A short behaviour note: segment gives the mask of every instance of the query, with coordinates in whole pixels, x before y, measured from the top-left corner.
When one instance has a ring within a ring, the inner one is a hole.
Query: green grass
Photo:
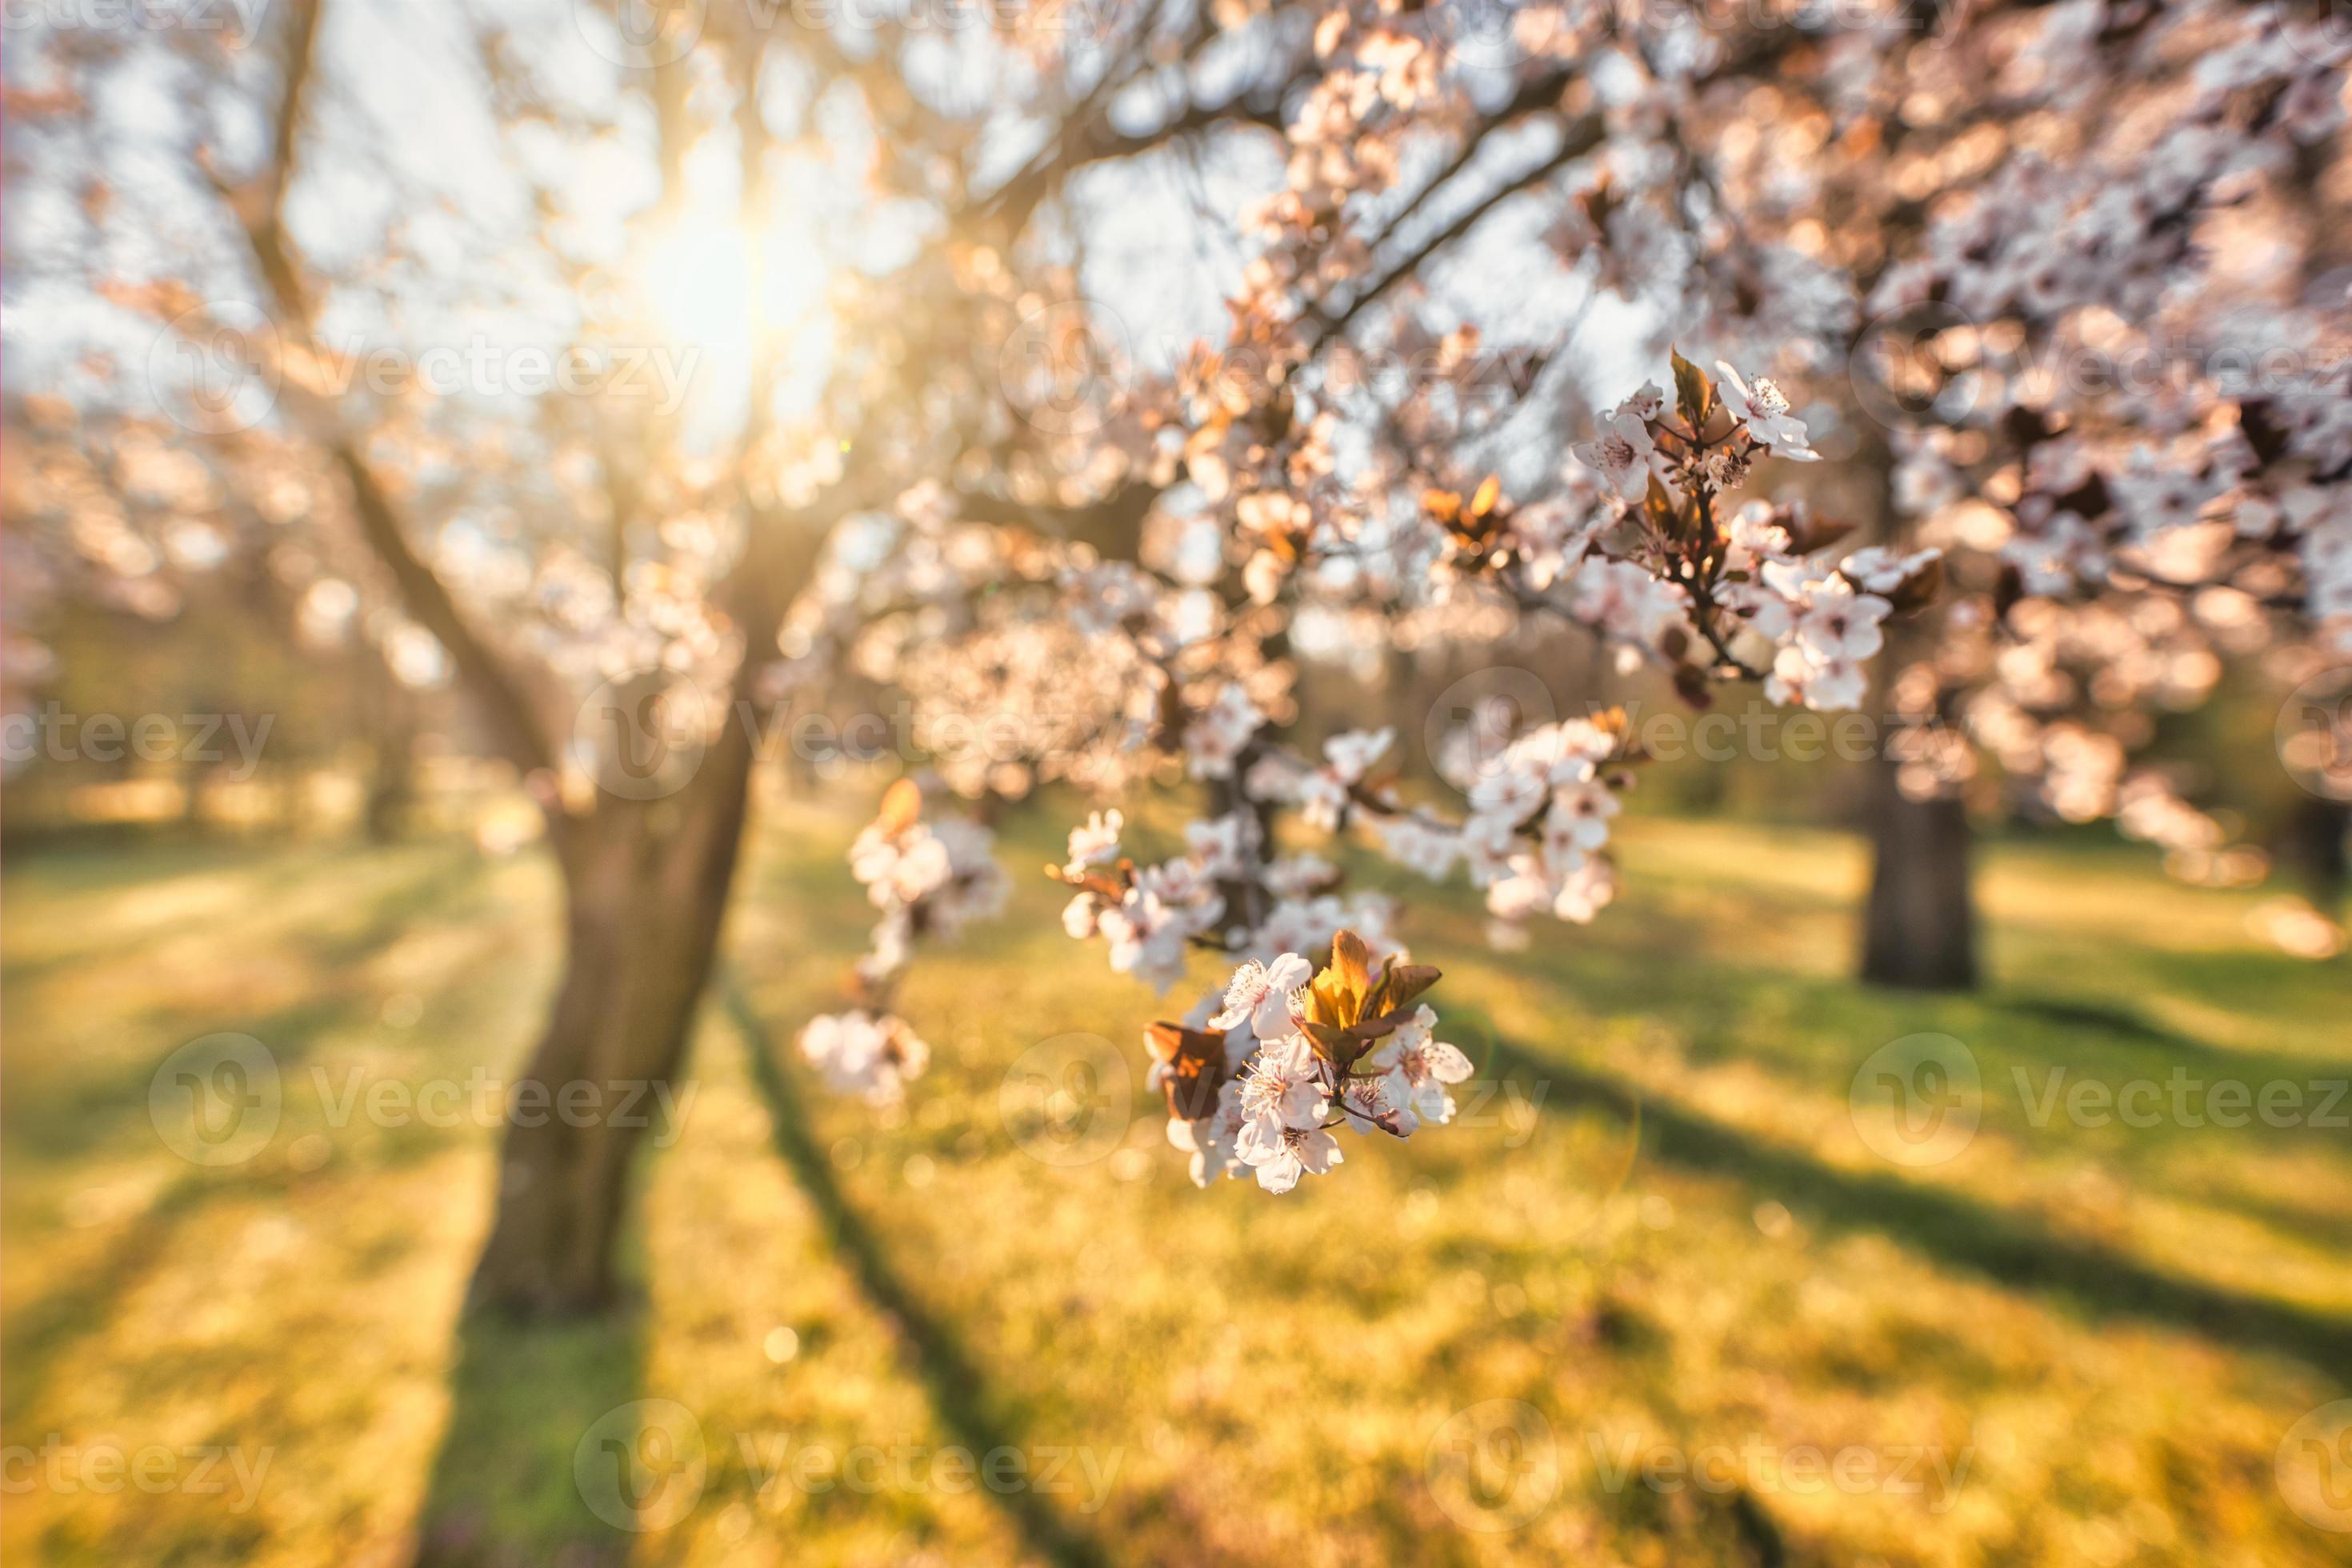
[[[902,1111],[828,1099],[789,1050],[800,1020],[834,1000],[870,917],[838,858],[854,808],[801,805],[763,837],[741,889],[727,989],[699,1031],[685,1135],[646,1163],[630,1309],[608,1321],[531,1332],[458,1316],[465,1274],[487,1218],[493,1129],[383,1126],[334,1110],[347,1086],[509,1071],[553,976],[552,875],[535,858],[486,862],[455,841],[380,849],[85,851],[18,860],[7,884],[2,1419],[9,1445],[235,1449],[262,1471],[252,1499],[189,1489],[10,1483],[0,1541],[9,1561],[203,1563],[1084,1561],[2295,1563],[2352,1561],[2352,1540],[2299,1519],[2273,1478],[2282,1436],[2352,1369],[2352,1134],[2315,1128],[2034,1125],[2045,1077],[2313,1082],[2352,1077],[2347,971],[2265,952],[2245,931],[2251,897],[2179,889],[2126,849],[1999,848],[1984,868],[1992,987],[1965,999],[1873,992],[1845,980],[1860,849],[1825,834],[1633,821],[1623,830],[1629,891],[1599,922],[1497,954],[1466,889],[1417,904],[1407,934],[1447,974],[1433,998],[1491,1086],[1482,1118],[1397,1145],[1347,1139],[1348,1164],[1279,1201],[1236,1183],[1195,1193],[1139,1089],[1150,994],[1058,933],[1054,889],[1024,876],[1009,918],[921,960],[901,1001],[936,1055]],[[281,1125],[250,1161],[205,1167],[169,1152],[149,1118],[149,1079],[183,1041],[226,1029],[265,1041],[284,1070]],[[1874,1153],[1847,1099],[1858,1065],[1882,1044],[1924,1031],[1965,1042],[1982,1075],[1981,1125],[1954,1159],[1907,1168]],[[597,1435],[676,1425],[681,1406],[702,1438],[701,1489],[660,1491],[635,1532],[598,1518]],[[1099,1035],[1131,1068],[1131,1091],[1045,1106],[1015,1060],[1070,1033]],[[1055,1488],[992,1490],[930,1463],[949,1447],[1057,1466]],[[1612,1479],[1626,1458],[1721,1445],[1727,1488]],[[1919,1484],[1796,1485],[1779,1466],[1799,1449],[1848,1450]],[[791,1464],[871,1449],[870,1485],[797,1486]],[[1045,816],[1007,826],[1005,863],[1032,868],[1053,848]],[[1034,1157],[1091,1126],[1098,1158],[1064,1165]]]

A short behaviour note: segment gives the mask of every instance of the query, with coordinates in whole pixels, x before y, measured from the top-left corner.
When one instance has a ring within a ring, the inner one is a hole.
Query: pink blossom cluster
[[[1214,1176],[1251,1177],[1268,1194],[1289,1193],[1304,1174],[1324,1174],[1345,1160],[1339,1130],[1408,1138],[1423,1125],[1452,1121],[1456,1110],[1448,1089],[1469,1079],[1473,1065],[1460,1050],[1433,1037],[1438,1016],[1418,998],[1440,977],[1434,969],[1409,964],[1400,953],[1378,960],[1359,934],[1342,929],[1328,943],[1331,960],[1321,971],[1295,951],[1241,964],[1222,994],[1206,996],[1182,1024],[1155,1024],[1146,1038],[1154,1059],[1148,1083],[1168,1099],[1168,1141],[1189,1156],[1192,1181],[1204,1187]]]
[[[888,998],[919,939],[952,939],[968,921],[999,913],[1010,887],[992,856],[992,836],[978,825],[957,819],[924,820],[920,787],[902,778],[887,794],[878,818],[859,832],[849,849],[850,868],[883,916],[872,933],[870,949],[854,968],[854,986],[861,1005],[813,1018],[798,1037],[801,1052],[836,1091],[856,1094],[878,1106],[900,1100],[905,1082],[923,1075],[929,1050],[908,1023],[889,1010]]]

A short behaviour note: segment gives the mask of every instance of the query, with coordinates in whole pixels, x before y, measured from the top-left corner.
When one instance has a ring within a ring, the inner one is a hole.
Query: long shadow
[[[2033,994],[1995,994],[1987,999],[1993,1007],[2063,1026],[2097,1030],[2243,1080],[2272,1079],[2298,1081],[2342,1079],[2352,1068],[2347,1062],[2270,1052],[2235,1051],[2153,1022],[2124,1005],[2101,1001],[2086,1001]]]
[[[660,1508],[670,1488],[698,1489],[698,1474],[677,1468],[687,1457],[673,1446],[677,1420],[642,1394],[644,1315],[628,1313],[521,1324],[494,1312],[472,1311],[458,1320],[448,1419],[416,1526],[415,1563],[433,1568],[525,1568],[542,1563],[603,1568],[628,1561],[635,1530],[667,1523]]]
[[[910,1291],[870,1228],[855,1209],[835,1178],[831,1164],[810,1134],[806,1119],[769,1035],[735,975],[722,974],[719,988],[724,1008],[744,1041],[755,1082],[769,1112],[777,1151],[813,1205],[835,1249],[850,1267],[870,1301],[895,1321],[917,1352],[914,1368],[941,1424],[957,1444],[976,1454],[1019,1446],[988,1411],[984,1379],[960,1342]],[[1033,1553],[1056,1563],[1090,1566],[1109,1561],[1101,1546],[1058,1514],[1040,1494],[1028,1489],[990,1490],[1005,1509]]]
[[[147,1113],[149,1086],[159,1063],[186,1040],[216,1031],[245,1033],[265,1043],[283,1070],[305,1062],[320,1032],[351,1017],[356,1001],[345,983],[351,966],[415,929],[428,912],[454,924],[482,908],[487,872],[485,861],[469,849],[438,861],[372,904],[363,921],[348,931],[309,934],[289,944],[305,969],[320,979],[306,994],[270,1013],[254,1016],[219,1016],[197,1025],[163,1006],[148,1014],[157,1026],[152,1058],[126,1058],[103,1073],[96,1072],[42,1101],[37,1115],[26,1105],[6,1119],[7,1131],[21,1152],[60,1162],[84,1156],[123,1124]]]
[[[247,1196],[290,1179],[273,1164],[262,1169],[184,1167],[175,1173],[141,1215],[101,1250],[76,1277],[11,1313],[3,1336],[11,1373],[0,1407],[12,1412],[30,1407],[42,1396],[63,1348],[99,1323],[168,1257],[164,1243],[181,1221],[222,1196]],[[157,1060],[125,1063],[110,1074],[92,1077],[34,1105],[18,1100],[5,1132],[17,1157],[60,1163],[81,1160],[149,1115],[148,1089]],[[446,899],[472,898],[481,890],[480,857],[443,860],[373,907],[363,926],[339,937],[312,941],[351,944],[355,952],[390,940]],[[351,1017],[353,1000],[331,985],[264,1016],[224,1024],[272,1043],[274,1055],[289,1068],[305,1059],[316,1033]],[[463,973],[469,974],[497,956],[488,951],[472,956]]]
[[[283,854],[265,868],[255,865],[258,852],[249,847],[211,846],[184,864],[158,866],[150,860],[107,852],[100,868],[107,874],[87,879],[117,894],[144,888],[175,876],[213,871],[232,871],[253,879],[252,898],[266,899],[273,888],[292,889],[322,873],[320,866],[296,854]],[[452,880],[472,880],[486,873],[489,864],[469,841],[423,841],[414,847],[424,859],[423,868],[404,886],[388,889],[383,901],[401,900],[405,908],[422,907]],[[27,984],[87,963],[87,951],[66,951],[38,960],[6,956],[4,970],[10,984]],[[145,944],[184,935],[192,929],[221,921],[217,910],[200,910],[171,917],[141,931],[133,940]],[[332,938],[321,942],[313,938],[313,956],[332,956]]]
[[[167,1258],[161,1241],[184,1215],[200,1207],[209,1192],[197,1175],[180,1176],[150,1205],[147,1214],[115,1237],[73,1279],[13,1311],[5,1325],[5,1361],[10,1370],[0,1408],[13,1426],[18,1412],[37,1407],[66,1347],[100,1325]]]
[[[2287,1352],[2337,1378],[2352,1364],[2352,1321],[2169,1274],[2093,1240],[2062,1237],[1946,1191],[1894,1177],[1838,1170],[1796,1150],[1774,1146],[1696,1111],[1638,1094],[1620,1080],[1511,1044],[1479,1016],[1493,1047],[1493,1070],[1545,1079],[1569,1094],[1547,1093],[1541,1107],[1553,1113],[1580,1102],[1628,1118],[1638,1101],[1649,1145],[1659,1157],[1685,1168],[1729,1176],[1806,1209],[1832,1230],[1875,1232],[1942,1262],[1977,1271],[2003,1286],[2047,1292],[2096,1317],[2129,1316],[2184,1329],[2246,1349]],[[1476,1016],[1475,1008],[1455,1009],[1465,1020]]]

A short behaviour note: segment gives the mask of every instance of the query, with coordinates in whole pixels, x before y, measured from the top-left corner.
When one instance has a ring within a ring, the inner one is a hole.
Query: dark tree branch
[[[1309,311],[1307,320],[1314,333],[1308,348],[1310,360],[1343,334],[1358,317],[1393,288],[1416,273],[1436,253],[1465,235],[1496,206],[1600,145],[1605,132],[1599,115],[1586,115],[1564,130],[1559,146],[1540,163],[1506,181],[1420,243],[1353,294],[1348,305],[1334,316],[1322,302]],[[1412,205],[1419,206],[1429,192]]]
[[[362,538],[393,576],[410,615],[445,647],[462,677],[487,709],[502,752],[525,771],[560,767],[561,750],[515,672],[464,616],[447,587],[411,544],[393,494],[349,434],[323,420],[320,438],[349,482]],[[273,129],[273,162],[254,188],[226,194],[273,300],[279,330],[318,353],[312,331],[313,309],[284,219],[285,200],[293,180],[299,130],[315,69],[317,42],[323,13],[322,0],[296,0],[284,87]]]

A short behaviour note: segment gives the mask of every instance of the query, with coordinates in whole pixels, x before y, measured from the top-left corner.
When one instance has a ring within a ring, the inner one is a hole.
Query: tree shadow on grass
[[[2062,1236],[1949,1191],[1898,1177],[1841,1170],[1791,1147],[1779,1146],[1693,1110],[1645,1096],[1618,1079],[1511,1044],[1472,1008],[1455,1008],[1456,1016],[1475,1021],[1495,1042],[1491,1065],[1497,1074],[1548,1081],[1555,1090],[1540,1102],[1546,1113],[1594,1104],[1628,1118],[1639,1104],[1646,1146],[1659,1157],[1683,1168],[1727,1176],[1801,1209],[1826,1229],[1876,1232],[1939,1263],[1975,1271],[2007,1288],[2042,1292],[2060,1299],[2095,1319],[2130,1316],[2184,1330],[2236,1348],[2293,1355],[2333,1375],[2352,1363],[2352,1321],[2171,1274],[2090,1239]]]
[[[493,1311],[470,1311],[459,1320],[448,1419],[416,1529],[416,1563],[446,1568],[536,1568],[540,1563],[593,1568],[627,1562],[635,1538],[628,1523],[657,1523],[658,1488],[667,1479],[687,1485],[688,1478],[624,1473],[636,1445],[664,1446],[658,1415],[640,1406],[646,1317],[640,1306],[602,1316],[521,1322]]]
[[[10,1368],[4,1409],[10,1414],[37,1407],[67,1345],[98,1326],[171,1256],[167,1247],[178,1226],[216,1200],[249,1198],[282,1189],[290,1178],[279,1165],[214,1167],[178,1164],[143,1212],[73,1278],[12,1312],[1,1338]],[[38,1097],[16,1099],[0,1131],[18,1160],[63,1165],[90,1162],[111,1142],[154,1138],[150,1094],[158,1067],[184,1040],[224,1029],[247,1033],[271,1045],[273,1058],[289,1070],[306,1060],[317,1035],[365,1016],[362,998],[331,984],[267,1015],[184,1023],[184,1036],[159,1030],[150,1056],[132,1057]],[[453,906],[463,920],[478,907],[486,889],[482,858],[467,846],[464,853],[443,856],[411,882],[388,892],[350,932],[300,939],[313,964],[333,972],[393,940],[436,907]],[[283,1142],[295,1134],[280,1131],[272,1142]]]
[[[5,1119],[5,1132],[19,1153],[61,1163],[84,1159],[127,1124],[134,1126],[149,1115],[151,1088],[157,1068],[178,1047],[205,1035],[226,1032],[247,1034],[266,1046],[278,1067],[289,1072],[308,1061],[319,1035],[337,1026],[350,1026],[373,1016],[373,996],[356,984],[355,966],[429,920],[453,925],[472,921],[490,907],[486,861],[469,848],[438,859],[409,882],[389,890],[349,930],[300,933],[285,944],[307,973],[319,977],[301,997],[268,1014],[241,1016],[225,1012],[193,1018],[170,998],[149,1009],[150,1047],[44,1095],[37,1106],[19,1103]]]
[[[2168,1061],[2242,1080],[2303,1081],[2341,1079],[2348,1069],[2346,1061],[2277,1052],[2239,1051],[2222,1047],[2152,1021],[2121,1002],[2086,1001],[2029,993],[1993,995],[1988,999],[1995,1007],[2062,1027],[2104,1031],[2120,1040],[2156,1050]]]
[[[913,1352],[911,1371],[920,1379],[935,1415],[953,1442],[976,1455],[1019,1447],[1013,1432],[991,1410],[985,1379],[952,1329],[929,1312],[914,1295],[873,1232],[851,1205],[823,1151],[817,1147],[768,1033],[737,978],[726,973],[719,982],[719,997],[747,1047],[752,1076],[770,1114],[775,1147],[818,1215],[828,1239],[873,1305],[895,1322]],[[1033,1489],[991,1489],[989,1494],[1003,1508],[1032,1554],[1057,1565],[1090,1565],[1109,1561],[1101,1545]]]

